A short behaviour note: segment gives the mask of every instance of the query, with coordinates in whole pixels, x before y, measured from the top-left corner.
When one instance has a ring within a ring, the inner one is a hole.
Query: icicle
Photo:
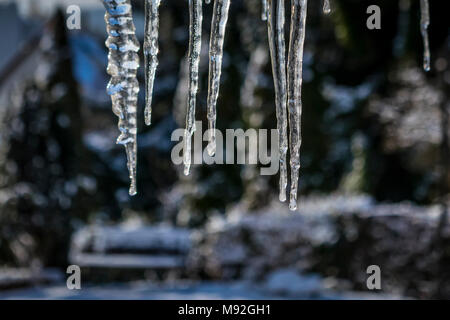
[[[102,0],[106,9],[105,19],[107,26],[108,37],[106,41],[106,45],[109,49],[107,73],[111,76],[107,89],[108,94],[111,95],[113,112],[119,117],[119,122],[118,126],[121,133],[116,142],[125,146],[127,157],[127,164],[131,181],[129,192],[130,196],[137,194],[136,185],[136,168],[137,144],[136,140],[137,128],[136,114],[139,86],[136,76],[137,70],[139,66],[139,57],[137,53],[140,47],[137,39],[135,35],[135,27],[133,22],[131,5],[130,0]]]
[[[188,175],[190,170],[191,160],[191,150],[192,136],[195,130],[195,119],[196,97],[198,89],[199,67],[201,48],[202,24],[202,0],[189,0],[190,26],[189,57],[188,55],[189,65],[189,85],[188,108],[186,118],[186,128],[184,138],[184,152],[183,156],[184,168],[184,174]]]
[[[230,4],[230,0],[215,0],[214,4],[212,21],[209,54],[209,68],[208,91],[207,112],[209,135],[209,143],[207,147],[207,151],[210,156],[214,156],[216,149],[216,138],[215,134],[216,124],[216,106],[219,92],[221,72],[223,53],[223,46],[226,26],[228,18],[228,13]]]
[[[280,173],[280,190],[279,199],[284,202],[286,199],[287,177],[287,169],[286,156],[288,148],[287,124],[287,112],[286,108],[287,98],[286,86],[287,88],[286,71],[286,47],[284,33],[285,35],[285,11],[284,0],[268,0],[268,34],[272,65],[272,69],[274,81],[276,105],[277,124],[279,139]]]
[[[158,43],[159,33],[159,12],[160,0],[145,0],[145,26],[144,47],[145,69],[145,78],[146,82],[145,86],[146,90],[145,107],[145,125],[151,125],[152,102],[153,90],[155,75],[158,64],[158,57],[157,57],[159,49]]]
[[[430,59],[431,61],[429,42],[428,29],[430,22],[429,5],[429,1],[427,0],[422,0],[420,1],[421,13],[421,33],[423,38],[424,52],[424,58],[423,66],[425,71],[430,71]]]
[[[324,0],[323,7],[323,12],[326,14],[330,14],[331,12],[330,0]]]
[[[268,19],[268,0],[262,0],[261,6],[262,4],[262,11],[261,18],[264,22],[265,21]]]
[[[305,35],[305,28],[307,12],[307,0],[291,0],[292,11],[291,16],[290,40],[289,47],[287,69],[288,107],[289,115],[290,137],[290,156],[291,178],[290,202],[289,206],[291,210],[297,210],[297,198],[300,163],[301,131],[301,122],[302,106],[301,95],[302,87],[303,55]]]
[[[206,5],[207,4],[210,4],[211,0],[205,0]]]

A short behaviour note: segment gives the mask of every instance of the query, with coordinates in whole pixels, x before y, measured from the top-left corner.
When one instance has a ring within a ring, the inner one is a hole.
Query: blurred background
[[[0,0],[0,276],[0,298],[134,298],[138,299],[193,298],[339,298],[450,298],[450,232],[448,212],[450,175],[449,128],[450,62],[449,1],[430,0],[432,71],[426,74],[422,68],[423,51],[418,0],[332,0],[332,15],[322,15],[322,1],[309,1],[304,64],[302,161],[299,210],[293,214],[278,199],[278,176],[261,176],[256,165],[195,165],[187,178],[171,160],[171,131],[184,126],[187,99],[188,1],[163,0],[160,9],[160,62],[155,83],[152,127],[143,124],[144,80],[143,68],[139,68],[138,196],[128,196],[129,181],[124,147],[114,144],[119,130],[105,89],[109,78],[106,72],[107,57],[104,9],[100,0]],[[276,128],[273,84],[267,38],[267,24],[261,20],[261,0],[232,0],[226,37],[222,79],[218,104],[218,128]],[[205,5],[200,87],[196,115],[205,128],[208,66],[208,47],[212,5]],[[67,265],[78,264],[82,271],[82,290],[66,289]],[[381,30],[367,30],[367,6],[377,4],[382,9]],[[367,266],[376,265],[381,268],[382,290],[367,290]],[[67,6],[75,4],[81,7],[81,30],[67,30]],[[132,1],[137,35],[142,45],[144,21],[143,1]]]

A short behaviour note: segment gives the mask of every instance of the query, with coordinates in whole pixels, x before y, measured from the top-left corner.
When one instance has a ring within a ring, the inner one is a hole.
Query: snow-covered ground
[[[226,283],[222,282],[182,283],[160,286],[146,282],[138,282],[127,284],[112,284],[100,286],[92,286],[88,285],[79,290],[68,290],[64,284],[60,285],[42,286],[24,289],[18,289],[0,292],[0,300],[7,299],[110,299],[149,300],[210,300],[215,299],[236,300],[259,299],[398,299],[399,297],[366,293],[356,293],[352,292],[342,293],[332,291],[325,293],[312,295],[306,291],[302,294],[298,293],[293,295],[285,293],[276,293],[267,288],[259,287],[243,282],[234,282]]]

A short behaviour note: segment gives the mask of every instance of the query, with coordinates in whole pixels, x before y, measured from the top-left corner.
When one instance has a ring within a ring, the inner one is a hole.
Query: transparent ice
[[[208,87],[207,112],[209,135],[209,143],[207,147],[207,151],[210,156],[214,156],[216,149],[216,137],[215,132],[216,126],[217,108],[216,108],[220,85],[221,72],[223,55],[223,48],[226,26],[227,25],[230,0],[215,0],[214,4],[211,31],[209,51],[209,68]]]
[[[277,127],[279,135],[280,176],[280,192],[279,197],[280,201],[286,201],[287,175],[287,168],[286,157],[288,149],[288,140],[287,131],[288,125],[286,105],[287,101],[286,51],[285,35],[285,11],[284,0],[268,0],[268,33],[269,43],[272,65],[272,70],[274,83],[277,121]]]
[[[288,53],[286,58],[285,21],[285,0],[261,0],[262,11],[261,16],[268,24],[268,34],[274,84],[280,159],[280,200],[285,202],[288,181],[287,152],[290,151],[290,199],[289,206],[291,210],[297,210],[297,203],[300,163],[302,100],[302,86],[303,58],[307,9],[307,0],[291,0],[291,15]],[[140,47],[136,37],[132,14],[131,0],[102,0],[106,10],[105,18],[108,35],[105,45],[109,48],[107,73],[111,76],[106,92],[111,95],[113,112],[119,117],[119,126],[120,134],[116,143],[126,146],[127,164],[131,181],[129,194],[136,195],[136,167],[137,101],[139,86],[136,75],[139,64],[138,52]],[[207,110],[209,133],[207,151],[211,157],[216,153],[216,140],[215,133],[217,114],[217,102],[219,93],[223,55],[223,47],[231,0],[214,0],[209,51],[209,64]],[[199,77],[199,69],[202,33],[202,0],[189,0],[190,23],[189,28],[189,85],[187,103],[186,128],[184,140],[184,174],[189,174],[191,163],[191,152],[192,136],[195,131],[195,116]],[[152,97],[156,70],[158,65],[159,11],[161,0],[145,0],[145,26],[144,49],[146,85],[145,123],[150,126]],[[430,71],[430,52],[428,30],[430,23],[429,0],[420,0],[421,16],[421,30],[424,46],[424,70]],[[323,13],[331,13],[330,0],[323,0]],[[208,5],[211,0],[204,0]]]
[[[137,193],[136,186],[137,144],[136,140],[137,130],[137,101],[139,89],[139,85],[136,76],[137,70],[139,66],[139,58],[138,53],[140,46],[135,34],[135,27],[133,22],[131,5],[130,0],[102,0],[106,10],[105,19],[107,27],[108,37],[105,43],[109,50],[107,71],[111,78],[107,87],[107,91],[112,100],[112,109],[115,115],[119,116],[119,122],[118,126],[121,133],[116,142],[125,146],[127,158],[127,164],[131,183],[129,191],[130,196]]]
[[[152,104],[153,90],[156,71],[158,64],[158,57],[159,47],[158,43],[159,35],[159,8],[161,0],[145,0],[145,30],[144,43],[145,75],[145,94],[145,124],[150,126],[151,122]]]
[[[302,85],[303,57],[305,34],[305,28],[307,13],[307,0],[291,0],[291,19],[290,38],[288,54],[287,71],[288,110],[289,114],[290,140],[290,157],[291,179],[290,202],[288,207],[292,210],[297,210],[297,203],[298,185],[300,165],[301,129],[302,101]]]
[[[191,162],[191,152],[192,136],[195,130],[195,120],[196,98],[198,89],[199,67],[201,50],[202,32],[202,22],[203,18],[202,13],[202,0],[189,0],[189,11],[190,17],[189,34],[190,34],[188,58],[189,64],[189,88],[186,121],[186,128],[184,138],[184,152],[183,156],[184,168],[184,174],[188,175],[190,170]]]

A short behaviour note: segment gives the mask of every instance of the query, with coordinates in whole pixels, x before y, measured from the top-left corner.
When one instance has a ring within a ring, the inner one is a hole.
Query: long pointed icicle
[[[289,208],[293,211],[297,209],[297,199],[300,162],[301,132],[302,96],[302,85],[303,57],[305,34],[307,11],[307,0],[291,0],[291,21],[290,38],[287,67],[288,89],[288,105],[290,133],[290,155],[291,177],[290,201]]]
[[[209,142],[207,147],[207,151],[210,156],[214,156],[216,149],[216,135],[215,131],[216,127],[216,121],[217,111],[216,106],[219,92],[221,73],[223,54],[223,46],[225,33],[228,17],[229,8],[230,4],[230,0],[215,0],[214,4],[211,30],[211,34],[209,52],[209,72],[208,87],[207,112],[209,135]]]
[[[109,49],[107,73],[111,76],[107,89],[108,94],[111,95],[113,112],[119,117],[119,122],[118,126],[121,133],[116,142],[125,146],[127,157],[127,164],[131,181],[129,192],[130,196],[137,193],[136,186],[137,144],[136,138],[137,132],[137,125],[136,116],[139,85],[136,76],[137,70],[139,66],[139,57],[137,53],[140,47],[137,39],[135,35],[135,27],[133,22],[131,5],[130,0],[102,0],[106,9],[105,19],[107,26],[108,37],[105,44]]]
[[[330,0],[324,0],[323,7],[323,12],[326,14],[330,14],[331,12]]]
[[[268,0],[268,34],[272,65],[272,69],[274,82],[276,105],[277,125],[279,137],[280,174],[280,191],[279,198],[282,202],[286,201],[287,175],[287,165],[286,158],[288,147],[288,142],[287,129],[288,125],[286,105],[287,100],[286,59],[285,26],[285,11],[284,0]]]
[[[420,1],[421,13],[421,32],[423,39],[424,50],[423,67],[425,71],[430,71],[430,64],[431,56],[430,52],[429,41],[428,28],[430,23],[429,2],[428,0],[422,0]]]
[[[159,37],[159,8],[161,0],[145,0],[145,30],[144,43],[145,73],[145,78],[146,82],[145,86],[146,90],[145,107],[145,125],[151,125],[152,102],[153,90],[156,71],[158,64],[158,57],[159,47],[158,43]]]
[[[202,24],[203,17],[202,12],[202,0],[189,0],[190,26],[189,35],[190,33],[189,50],[188,58],[189,60],[189,85],[188,108],[186,118],[186,128],[184,138],[184,152],[183,156],[184,168],[184,174],[188,175],[190,170],[191,162],[191,152],[192,136],[195,130],[195,120],[196,98],[198,88],[199,68],[200,56],[201,52]]]

